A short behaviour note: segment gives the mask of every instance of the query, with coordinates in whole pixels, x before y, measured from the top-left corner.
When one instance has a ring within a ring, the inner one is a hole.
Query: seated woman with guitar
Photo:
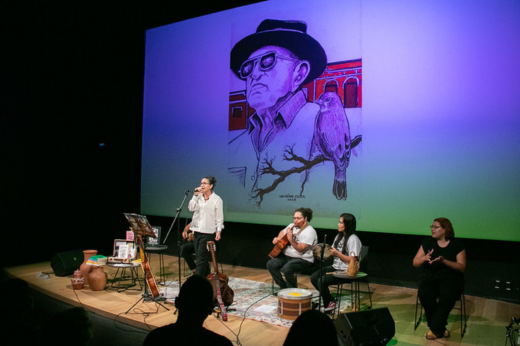
[[[319,290],[321,294],[325,308],[325,312],[334,311],[336,304],[333,298],[328,287],[344,280],[326,273],[337,271],[346,271],[353,256],[359,258],[362,245],[361,241],[355,233],[356,229],[356,220],[355,216],[349,213],[345,213],[340,216],[338,226],[338,233],[335,238],[331,250],[331,256],[334,256],[333,265],[324,267],[322,271],[319,270],[311,275],[311,282],[315,288]]]
[[[311,221],[314,212],[309,208],[299,208],[294,213],[293,222],[280,232],[278,236],[273,239],[273,243],[275,247],[269,255],[272,259],[267,262],[267,268],[276,284],[282,289],[289,288],[297,288],[297,282],[295,272],[312,266],[314,259],[312,247],[317,244],[317,234],[314,228],[307,223]],[[282,276],[282,271],[285,277],[285,281]]]

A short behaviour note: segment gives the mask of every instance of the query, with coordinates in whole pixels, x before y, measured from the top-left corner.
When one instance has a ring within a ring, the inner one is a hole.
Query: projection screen
[[[520,241],[520,180],[520,40],[520,9],[517,2],[482,0],[470,3],[399,1],[331,1],[317,5],[315,1],[269,1],[151,29],[146,32],[143,121],[141,208],[143,215],[174,216],[188,190],[181,217],[191,217],[186,204],[203,177],[211,175],[218,179],[214,191],[223,198],[225,221],[281,225],[291,223],[293,210],[302,206],[314,209],[313,227],[335,228],[340,214],[347,211],[357,216],[358,230],[425,235],[434,217],[447,217],[453,222],[457,237]]]

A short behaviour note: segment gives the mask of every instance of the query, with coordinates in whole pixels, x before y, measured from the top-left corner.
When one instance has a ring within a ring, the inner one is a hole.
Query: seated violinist
[[[317,242],[317,235],[315,229],[307,223],[311,221],[314,212],[309,208],[299,208],[294,213],[293,222],[280,232],[278,236],[273,239],[273,244],[283,243],[287,240],[287,244],[278,255],[267,262],[267,268],[276,284],[282,289],[289,288],[297,288],[297,280],[294,272],[313,266],[314,258],[312,248]],[[283,278],[281,272],[285,275],[285,281]]]

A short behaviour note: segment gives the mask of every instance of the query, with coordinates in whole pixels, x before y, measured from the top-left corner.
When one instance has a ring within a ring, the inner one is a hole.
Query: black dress
[[[453,270],[438,261],[431,264],[426,262],[422,266],[422,272],[420,277],[418,293],[421,303],[424,308],[429,328],[437,337],[441,337],[444,333],[448,317],[456,302],[460,297],[463,291],[464,283],[464,277],[462,272]],[[440,256],[447,260],[456,262],[457,255],[465,249],[464,245],[459,239],[451,239],[447,246],[443,248],[439,246],[434,238],[427,238],[422,243],[422,247],[425,254],[434,249],[431,258],[434,259]]]

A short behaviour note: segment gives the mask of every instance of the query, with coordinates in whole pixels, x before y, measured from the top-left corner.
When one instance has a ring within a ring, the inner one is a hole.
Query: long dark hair
[[[355,216],[352,214],[348,213],[344,213],[340,215],[340,217],[343,221],[345,228],[345,230],[342,237],[337,237],[336,240],[333,245],[334,248],[337,248],[338,244],[344,239],[344,241],[342,251],[343,254],[346,254],[347,248],[347,242],[350,236],[356,232],[356,225],[357,225]]]

